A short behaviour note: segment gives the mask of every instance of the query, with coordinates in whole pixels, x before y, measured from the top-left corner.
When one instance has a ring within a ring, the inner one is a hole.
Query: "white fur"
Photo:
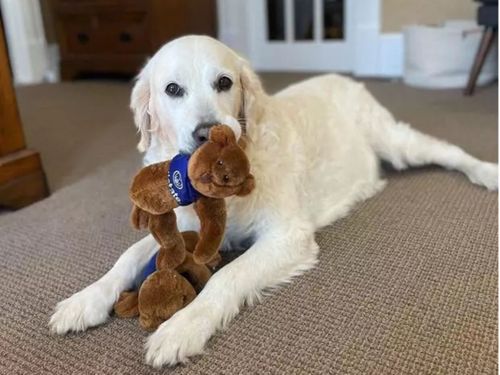
[[[498,171],[495,164],[478,161],[459,148],[421,133],[404,124],[396,122],[387,110],[380,105],[361,84],[338,75],[326,75],[293,85],[274,96],[265,95],[259,81],[246,62],[225,46],[208,37],[191,36],[178,39],[164,46],[148,63],[138,79],[132,95],[132,107],[141,136],[140,148],[146,151],[145,164],[168,159],[180,149],[193,149],[192,132],[197,123],[211,119],[229,123],[239,135],[238,114],[243,106],[247,125],[248,145],[247,152],[256,180],[256,190],[249,197],[228,199],[228,222],[226,244],[236,246],[251,234],[256,241],[244,254],[217,272],[193,302],[159,327],[146,343],[146,361],[156,367],[184,362],[191,356],[201,353],[210,337],[233,318],[243,304],[258,301],[264,290],[273,288],[312,267],[316,264],[318,247],[314,240],[314,231],[344,216],[356,202],[366,199],[383,188],[384,183],[379,176],[379,159],[386,160],[399,169],[433,163],[465,173],[472,182],[492,190],[497,188]],[[130,286],[140,270],[156,249],[155,241],[149,236],[129,248],[107,274],[84,290],[59,303],[50,321],[51,330],[60,334],[72,331],[81,331],[104,322],[120,292]],[[180,230],[198,229],[198,221],[190,208],[177,209]],[[221,72],[234,80],[234,87],[227,93],[216,93],[211,84]],[[186,86],[187,97],[173,99],[164,94],[165,86],[173,80]]]

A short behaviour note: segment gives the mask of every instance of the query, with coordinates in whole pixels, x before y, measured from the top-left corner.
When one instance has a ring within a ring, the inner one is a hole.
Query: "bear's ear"
[[[209,140],[222,146],[226,146],[230,144],[236,143],[236,138],[233,131],[229,126],[225,125],[218,125],[210,128]]]
[[[255,180],[254,176],[250,174],[246,179],[242,185],[239,191],[236,195],[241,197],[250,194],[255,187]]]

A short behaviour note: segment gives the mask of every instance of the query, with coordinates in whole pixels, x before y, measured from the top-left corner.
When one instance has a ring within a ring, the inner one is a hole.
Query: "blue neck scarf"
[[[152,274],[157,270],[156,263],[158,255],[157,251],[150,259],[141,272],[138,277],[135,281],[135,289],[139,289],[144,281]]]
[[[177,154],[171,161],[168,173],[168,184],[171,194],[180,206],[186,206],[191,204],[197,200],[200,194],[194,189],[188,176],[188,163],[191,155],[181,154]]]

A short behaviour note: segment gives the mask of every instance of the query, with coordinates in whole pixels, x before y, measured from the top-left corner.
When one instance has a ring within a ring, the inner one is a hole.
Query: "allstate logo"
[[[181,174],[177,169],[173,174],[173,181],[174,185],[177,189],[182,190],[183,186],[182,177],[181,179]]]

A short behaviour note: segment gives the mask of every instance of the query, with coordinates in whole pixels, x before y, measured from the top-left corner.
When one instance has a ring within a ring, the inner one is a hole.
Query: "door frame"
[[[217,6],[219,25],[218,35],[220,40],[249,59],[256,70],[263,71],[302,71],[327,72],[335,71],[349,73],[358,76],[389,77],[398,77],[402,75],[403,65],[403,39],[401,33],[382,34],[381,29],[381,0],[346,0],[346,37],[349,44],[339,59],[343,62],[336,65],[329,64],[327,59],[336,57],[327,55],[320,56],[317,66],[312,68],[304,62],[299,54],[293,58],[275,58],[283,55],[276,44],[276,51],[272,55],[258,43],[256,37],[265,38],[266,26],[262,24],[263,17],[258,17],[256,13],[264,10],[264,0],[217,0]],[[300,53],[307,53],[307,48],[313,48],[314,44],[310,42],[295,42],[298,46],[308,43],[309,47],[303,47]]]
[[[331,71],[348,72],[352,71],[352,65],[354,33],[352,28],[353,2],[348,0],[345,5],[344,31],[345,35],[344,40],[323,40],[321,24],[317,21],[322,19],[322,0],[312,0],[314,4],[314,40],[308,41],[293,40],[293,19],[294,15],[293,0],[285,0],[285,31],[286,39],[282,41],[269,41],[267,37],[266,0],[247,1],[247,10],[251,28],[249,34],[254,53],[252,58],[257,69],[268,71],[278,71],[282,70],[293,71]],[[343,56],[335,60],[334,56]]]

